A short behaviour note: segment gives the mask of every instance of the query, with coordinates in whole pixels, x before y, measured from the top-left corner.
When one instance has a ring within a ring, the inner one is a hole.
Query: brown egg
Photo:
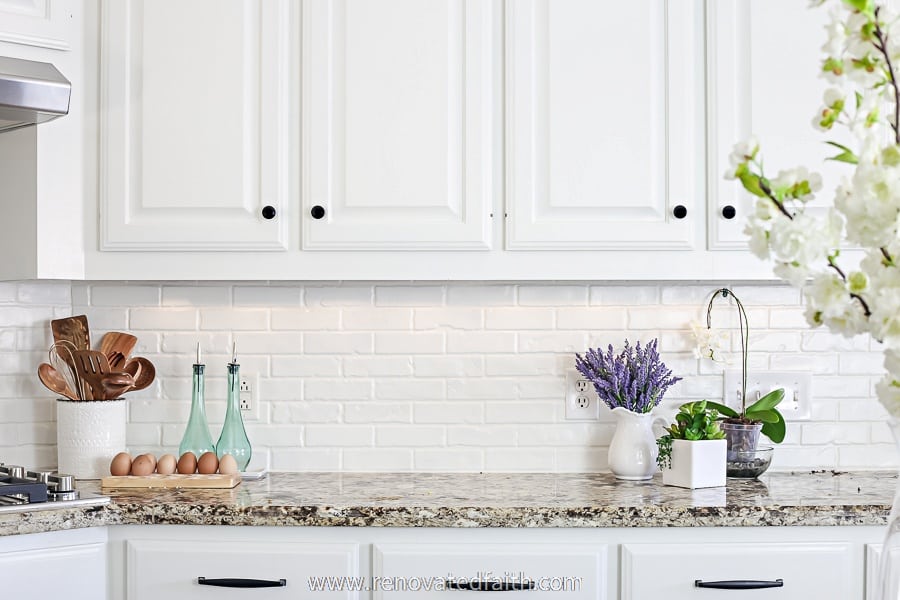
[[[124,476],[129,475],[132,463],[132,458],[130,454],[126,452],[120,452],[114,456],[110,464],[109,470],[111,475],[116,476]]]
[[[131,466],[131,470],[130,474],[136,476],[146,476],[151,474],[154,472],[155,460],[151,460],[151,455],[144,454],[135,458]]]
[[[197,469],[197,457],[191,452],[185,452],[179,459],[177,463],[177,472],[180,474],[194,474]]]
[[[238,473],[238,465],[236,460],[231,454],[224,454],[219,461],[218,470],[220,474],[231,474]]]
[[[142,456],[147,457],[147,458],[150,462],[152,464],[152,468],[151,473],[155,471],[157,463],[157,460],[154,454],[150,453],[147,453],[140,455],[137,457],[135,457],[135,461],[136,460]]]
[[[200,474],[215,474],[218,468],[218,459],[215,453],[211,452],[206,452],[200,456],[197,462],[197,469]]]
[[[167,475],[175,473],[177,465],[177,460],[172,454],[163,454],[158,460],[156,468],[156,472],[163,475]]]

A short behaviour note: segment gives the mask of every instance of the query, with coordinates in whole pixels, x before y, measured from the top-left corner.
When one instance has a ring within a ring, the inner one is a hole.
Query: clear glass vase
[[[227,402],[225,419],[220,436],[216,444],[216,452],[219,458],[226,454],[230,454],[236,461],[240,472],[245,471],[250,460],[252,451],[250,442],[245,430],[239,406],[240,396],[240,365],[234,362],[228,363],[227,386]]]
[[[193,364],[192,391],[192,401],[189,419],[179,447],[178,455],[179,457],[189,451],[199,458],[205,452],[215,452],[215,446],[210,434],[205,410],[205,391],[204,372],[205,364]]]
[[[880,556],[874,592],[871,600],[897,600],[900,595],[900,479],[898,479]],[[889,425],[896,443],[900,449],[900,421],[891,417]]]

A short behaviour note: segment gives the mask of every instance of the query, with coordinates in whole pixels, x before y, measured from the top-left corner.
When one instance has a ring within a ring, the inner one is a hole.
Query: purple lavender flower
[[[642,348],[640,342],[631,347],[626,339],[624,349],[619,355],[614,355],[612,345],[608,345],[608,351],[604,353],[598,349],[589,349],[583,357],[576,353],[576,368],[586,378],[591,381],[600,398],[611,408],[622,407],[637,413],[648,413],[660,403],[666,390],[682,378],[672,376],[672,372],[660,359],[657,350],[658,340],[654,339]]]

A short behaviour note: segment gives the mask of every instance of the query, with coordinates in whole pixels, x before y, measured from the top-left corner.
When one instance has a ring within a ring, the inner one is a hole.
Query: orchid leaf
[[[729,417],[736,418],[740,416],[738,412],[726,405],[710,401],[707,401],[707,408],[716,410],[720,414],[725,417]]]
[[[764,423],[761,432],[767,436],[773,443],[780,443],[784,440],[786,433],[786,425],[782,415],[775,410],[775,414],[779,417],[777,422],[773,423]]]
[[[782,388],[771,391],[746,408],[746,414],[756,413],[762,411],[767,411],[775,408],[784,398],[784,389]],[[754,416],[753,418],[758,418]]]

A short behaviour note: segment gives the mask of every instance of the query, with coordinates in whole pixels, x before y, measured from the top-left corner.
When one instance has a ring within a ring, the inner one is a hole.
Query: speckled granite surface
[[[608,474],[420,474],[272,473],[260,481],[245,481],[232,490],[102,490],[113,499],[107,507],[0,515],[0,535],[115,524],[186,524],[209,525],[421,527],[627,527],[885,525],[897,480],[896,473],[839,473],[829,472],[769,473],[756,480],[729,479],[727,487],[691,491],[662,485],[658,476],[649,482],[620,482]],[[79,482],[80,489],[99,492],[97,482]]]

